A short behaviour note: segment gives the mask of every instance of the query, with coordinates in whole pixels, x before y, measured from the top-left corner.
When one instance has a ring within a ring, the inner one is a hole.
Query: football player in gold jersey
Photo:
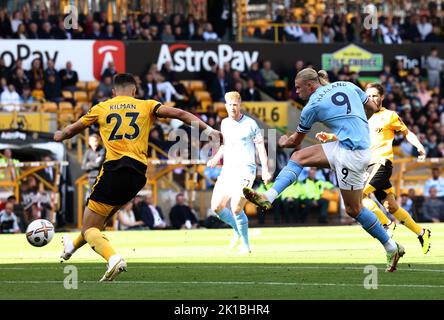
[[[77,249],[87,243],[108,262],[108,268],[100,281],[112,281],[121,271],[126,271],[127,265],[123,258],[114,251],[108,240],[101,232],[112,215],[118,211],[120,207],[133,199],[136,195],[146,184],[146,175],[148,151],[148,141],[150,129],[156,118],[172,118],[179,119],[189,125],[197,126],[213,138],[220,138],[221,134],[190,113],[176,108],[162,106],[157,100],[141,100],[134,98],[136,91],[136,82],[131,74],[119,74],[114,77],[113,88],[114,98],[99,103],[91,108],[88,113],[72,124],[54,134],[54,140],[59,142],[69,139],[82,131],[93,123],[99,124],[100,134],[106,149],[106,156],[100,171],[92,188],[84,213],[81,234],[73,241],[67,236],[63,237],[64,249],[61,258],[67,261]]]
[[[396,132],[400,132],[404,135],[408,142],[417,148],[420,160],[425,159],[425,149],[414,133],[410,131],[400,118],[396,112],[382,108],[382,102],[384,98],[384,89],[381,84],[372,83],[367,85],[366,92],[368,96],[378,107],[378,111],[373,114],[369,121],[369,128],[370,132],[372,157],[367,171],[369,176],[363,192],[364,196],[363,202],[364,206],[375,213],[382,224],[388,229],[394,230],[396,226],[382,211],[375,202],[368,196],[373,193],[378,201],[382,203],[387,210],[399,221],[417,235],[424,254],[428,252],[430,248],[430,240],[431,234],[430,230],[422,228],[415,222],[407,211],[398,205],[395,196],[395,191],[390,181],[392,173],[393,149],[392,143]],[[322,141],[336,138],[330,134],[322,132],[317,134],[317,138]]]

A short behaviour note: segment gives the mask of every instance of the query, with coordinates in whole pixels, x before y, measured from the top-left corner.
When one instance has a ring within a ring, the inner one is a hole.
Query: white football
[[[31,222],[28,226],[26,232],[26,238],[30,244],[36,247],[40,247],[44,246],[49,243],[52,239],[54,235],[54,228],[53,224],[49,221],[44,219],[38,219]]]

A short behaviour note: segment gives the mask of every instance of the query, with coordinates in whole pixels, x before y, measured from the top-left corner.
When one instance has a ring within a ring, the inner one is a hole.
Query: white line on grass
[[[137,265],[131,266],[131,263],[128,268],[133,269],[157,269],[161,268],[166,269],[225,269],[229,268],[236,269],[279,269],[302,270],[363,270],[363,267],[330,266],[284,266],[286,265],[278,266],[266,266],[254,265],[250,266],[246,265],[219,265],[211,266],[207,265],[191,266],[171,266],[149,265]],[[68,264],[61,264],[58,266],[36,267],[0,267],[0,270],[50,270],[48,269],[57,270]],[[444,273],[443,269],[402,268],[397,271],[407,272],[405,271],[421,272]],[[79,268],[87,270],[100,270],[105,269],[104,267],[84,266],[81,264],[76,264]],[[381,270],[385,270],[385,268],[378,268]],[[141,262],[133,262],[137,264]]]
[[[242,281],[117,281],[115,282],[109,282],[104,285],[113,284],[117,285],[120,284],[151,284],[168,285],[170,284],[175,285],[179,284],[188,285],[251,285],[258,286],[256,285],[285,286],[331,286],[354,287],[363,287],[363,284],[331,283],[307,283],[285,282],[258,282],[250,281],[252,282]],[[65,281],[41,280],[43,281],[33,280],[0,280],[0,284],[63,284]],[[409,284],[379,284],[378,287],[394,287],[417,288],[444,288],[444,285]],[[99,281],[78,281],[82,284],[99,284]]]

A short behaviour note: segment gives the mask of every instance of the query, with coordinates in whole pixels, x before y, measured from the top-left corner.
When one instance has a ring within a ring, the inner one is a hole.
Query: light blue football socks
[[[249,252],[250,250],[248,234],[248,218],[243,209],[239,214],[235,215],[235,219],[237,226],[238,229],[241,236],[242,245],[242,249]]]
[[[382,245],[383,245],[387,252],[391,252],[397,248],[396,244],[393,239],[391,239],[382,225],[377,218],[376,215],[366,208],[364,206],[359,214],[356,218],[355,218],[367,232],[375,238],[379,240]]]
[[[273,185],[269,190],[264,193],[265,197],[272,203],[279,195],[282,192],[290,185],[296,181],[299,175],[303,168],[303,167],[293,160],[289,160],[287,164],[280,172],[275,181]]]

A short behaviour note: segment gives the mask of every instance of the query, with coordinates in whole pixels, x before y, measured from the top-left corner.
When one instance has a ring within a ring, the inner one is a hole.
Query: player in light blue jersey
[[[347,214],[357,220],[368,233],[379,240],[387,252],[387,272],[395,271],[399,258],[403,256],[405,252],[404,248],[391,239],[379,221],[374,213],[362,206],[363,189],[365,182],[364,176],[371,157],[369,148],[370,144],[369,129],[367,120],[377,111],[377,107],[360,88],[349,82],[341,81],[329,84],[327,74],[324,70],[317,72],[309,67],[298,72],[295,81],[295,88],[300,97],[308,102],[302,111],[299,124],[295,133],[283,136],[279,139],[279,146],[284,147],[298,147],[315,122],[321,122],[329,128],[337,137],[336,141],[308,147],[294,152],[286,167],[282,169],[273,185],[266,193],[262,194],[256,192],[250,188],[244,188],[243,192],[246,198],[264,209],[270,209],[272,203],[285,188],[297,180],[299,174],[304,166],[328,168],[335,170]]]
[[[247,253],[251,252],[248,237],[248,219],[243,209],[246,203],[246,200],[243,195],[243,187],[251,187],[256,177],[256,151],[257,149],[262,169],[262,178],[266,184],[272,179],[268,166],[267,155],[262,134],[256,122],[251,118],[245,115],[240,112],[241,102],[240,94],[235,91],[225,93],[226,106],[228,117],[222,120],[221,129],[224,141],[216,154],[208,161],[207,165],[214,168],[223,157],[223,165],[221,173],[215,185],[211,201],[211,209],[217,213],[219,218],[233,228],[234,236],[230,246],[231,250],[241,241],[240,253]]]

